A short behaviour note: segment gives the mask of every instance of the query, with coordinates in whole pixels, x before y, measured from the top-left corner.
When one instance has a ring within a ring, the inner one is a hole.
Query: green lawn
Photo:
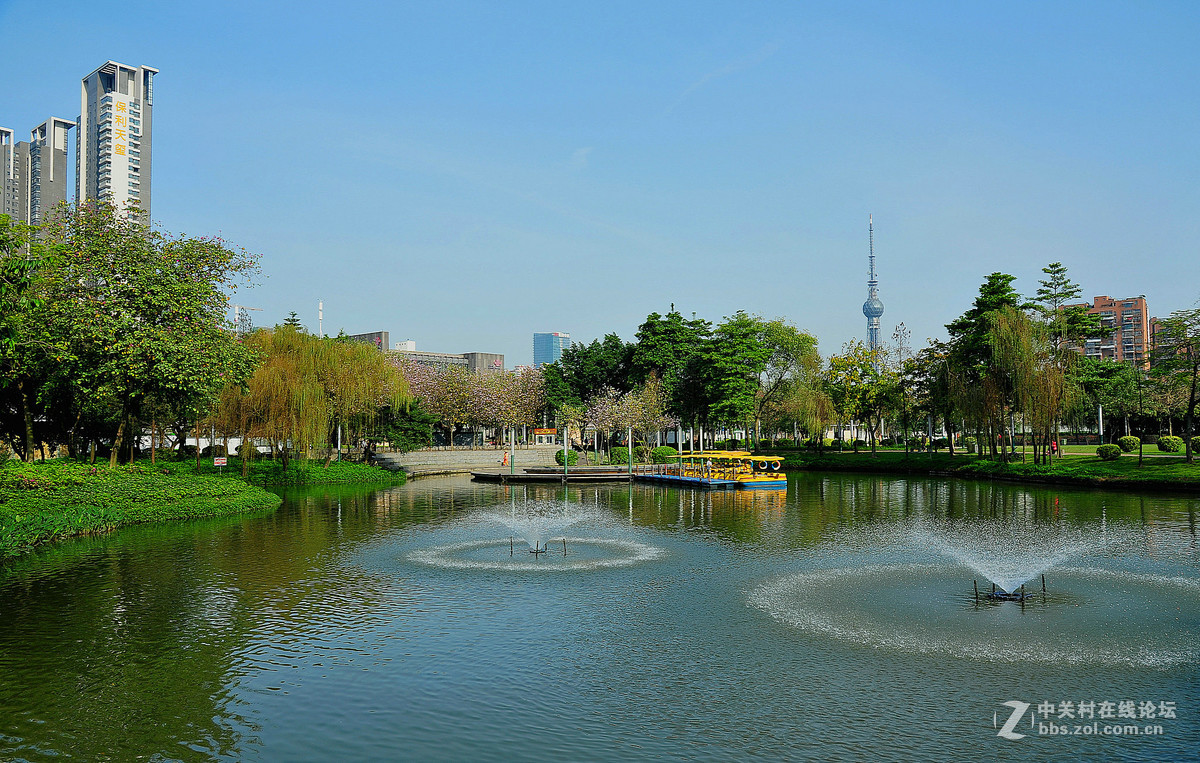
[[[900,473],[934,473],[965,477],[999,478],[1100,485],[1196,489],[1200,491],[1200,463],[1187,464],[1181,454],[1158,454],[1144,459],[1139,467],[1136,453],[1124,454],[1115,461],[1101,461],[1092,447],[1090,454],[1070,454],[1049,466],[1033,465],[1030,453],[1023,462],[1001,463],[966,455],[951,456],[944,451],[933,454],[906,454],[901,451],[882,450],[873,456],[869,451],[825,454],[819,457],[808,453],[793,453],[785,456],[784,469],[801,470],[829,470]]]
[[[251,463],[248,478],[241,478],[241,460],[232,456],[225,468],[214,467],[211,458],[201,460],[198,470],[195,460],[163,461],[151,465],[148,458],[110,470],[107,464],[91,465],[66,459],[26,464],[14,461],[0,466],[0,558],[23,552],[39,544],[70,536],[105,532],[124,525],[187,518],[210,517],[278,507],[282,499],[260,486],[359,484],[404,484],[405,474],[350,462],[295,461],[285,470],[277,461],[257,460]]]
[[[21,553],[39,544],[70,536],[106,532],[124,525],[187,518],[211,517],[256,510],[277,508],[281,502],[280,497],[242,480],[190,474],[168,474],[136,464],[113,469],[67,461],[27,464],[11,462],[0,467],[0,558]]]

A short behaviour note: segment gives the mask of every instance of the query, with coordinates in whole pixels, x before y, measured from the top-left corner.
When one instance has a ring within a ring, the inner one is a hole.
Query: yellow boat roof
[[[734,459],[748,459],[752,458],[752,454],[747,451],[700,451],[680,456],[687,458],[711,458]]]

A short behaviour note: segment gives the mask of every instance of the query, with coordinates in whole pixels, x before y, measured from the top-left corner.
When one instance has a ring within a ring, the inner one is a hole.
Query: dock
[[[735,480],[696,476],[682,476],[673,472],[674,465],[635,465],[631,472],[628,466],[584,466],[572,467],[564,473],[563,467],[526,467],[513,472],[505,468],[491,468],[470,472],[474,481],[514,484],[554,483],[625,482],[633,481],[658,483],[696,489],[739,489],[739,482]]]

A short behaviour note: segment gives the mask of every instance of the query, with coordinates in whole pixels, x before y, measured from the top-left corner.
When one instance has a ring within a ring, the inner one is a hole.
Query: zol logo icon
[[[997,735],[1006,739],[1013,740],[1019,740],[1025,737],[1025,734],[1017,733],[1014,729],[1026,711],[1030,707],[1030,703],[1023,702],[1015,700],[1005,702],[1001,704],[1012,709],[1012,711],[1008,718],[999,730]],[[994,727],[998,727],[998,712],[994,714]]]

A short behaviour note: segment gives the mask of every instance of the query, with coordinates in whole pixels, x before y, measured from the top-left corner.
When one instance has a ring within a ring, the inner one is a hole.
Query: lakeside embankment
[[[403,484],[405,475],[362,464],[293,461],[285,471],[277,462],[261,461],[252,464],[247,478],[242,478],[239,459],[230,458],[230,465],[219,472],[208,460],[202,461],[198,472],[194,461],[160,461],[152,466],[147,459],[114,468],[71,461],[56,461],[26,464],[14,461],[0,467],[0,558],[21,554],[40,544],[78,535],[104,533],[128,524],[211,517],[278,508],[282,498],[263,487],[332,484]]]
[[[1181,456],[1146,458],[1139,467],[1136,454],[1126,454],[1113,461],[1104,461],[1094,456],[1071,455],[1055,460],[1051,466],[1036,465],[1029,461],[1002,463],[965,455],[911,453],[880,451],[873,455],[866,449],[856,454],[851,452],[821,454],[779,453],[773,455],[782,457],[784,471],[811,470],[920,475],[974,479],[992,479],[1040,484],[1056,484],[1137,490],[1142,489],[1200,492],[1200,464],[1187,464]]]

